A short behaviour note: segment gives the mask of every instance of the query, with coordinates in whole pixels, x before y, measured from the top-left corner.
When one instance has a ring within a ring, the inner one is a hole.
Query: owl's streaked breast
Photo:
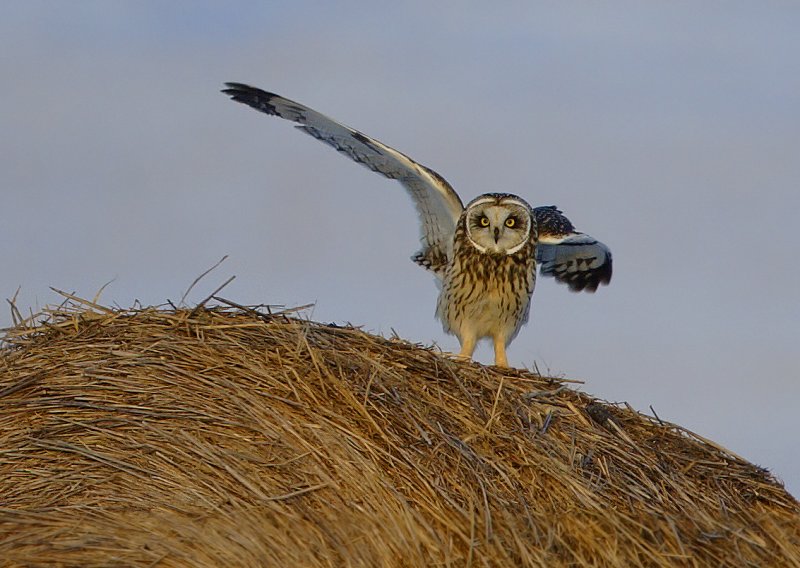
[[[509,343],[527,320],[531,296],[535,283],[535,244],[531,242],[513,255],[502,255],[481,253],[467,242],[462,231],[457,230],[454,247],[454,257],[447,268],[437,306],[437,315],[441,320],[446,332],[453,333],[460,338],[467,334],[483,337],[501,334]]]

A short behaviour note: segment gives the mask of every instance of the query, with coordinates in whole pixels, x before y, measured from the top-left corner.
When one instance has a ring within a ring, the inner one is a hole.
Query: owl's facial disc
[[[492,254],[513,254],[522,248],[529,238],[530,226],[530,215],[527,209],[515,203],[493,203],[476,203],[468,212],[466,223],[467,235],[472,244],[481,252]]]

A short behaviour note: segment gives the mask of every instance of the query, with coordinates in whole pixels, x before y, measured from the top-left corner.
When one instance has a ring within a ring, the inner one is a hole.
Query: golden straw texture
[[[681,427],[594,399],[562,382],[527,372],[456,362],[423,347],[344,328],[239,307],[111,309],[75,300],[51,311],[47,323],[22,323],[5,332],[0,369],[0,565],[211,567],[226,566],[356,567],[453,566],[800,566],[800,509],[796,500],[766,471]]]

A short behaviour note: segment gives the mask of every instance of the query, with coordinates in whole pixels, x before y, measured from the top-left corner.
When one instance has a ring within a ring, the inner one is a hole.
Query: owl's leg
[[[501,335],[496,335],[493,337],[495,356],[495,365],[499,367],[509,367],[508,363],[505,350],[506,346],[505,338]]]
[[[477,339],[473,336],[464,336],[461,342],[461,351],[457,358],[461,359],[469,361],[471,359],[475,349]]]

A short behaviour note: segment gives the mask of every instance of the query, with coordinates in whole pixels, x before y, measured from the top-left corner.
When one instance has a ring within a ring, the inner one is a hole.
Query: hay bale
[[[698,566],[796,566],[800,557],[799,505],[766,471],[677,426],[593,399],[556,379],[451,361],[429,349],[344,328],[240,309],[164,309],[118,310],[72,305],[55,310],[48,324],[7,330],[0,377],[0,557],[7,565],[268,566]]]

